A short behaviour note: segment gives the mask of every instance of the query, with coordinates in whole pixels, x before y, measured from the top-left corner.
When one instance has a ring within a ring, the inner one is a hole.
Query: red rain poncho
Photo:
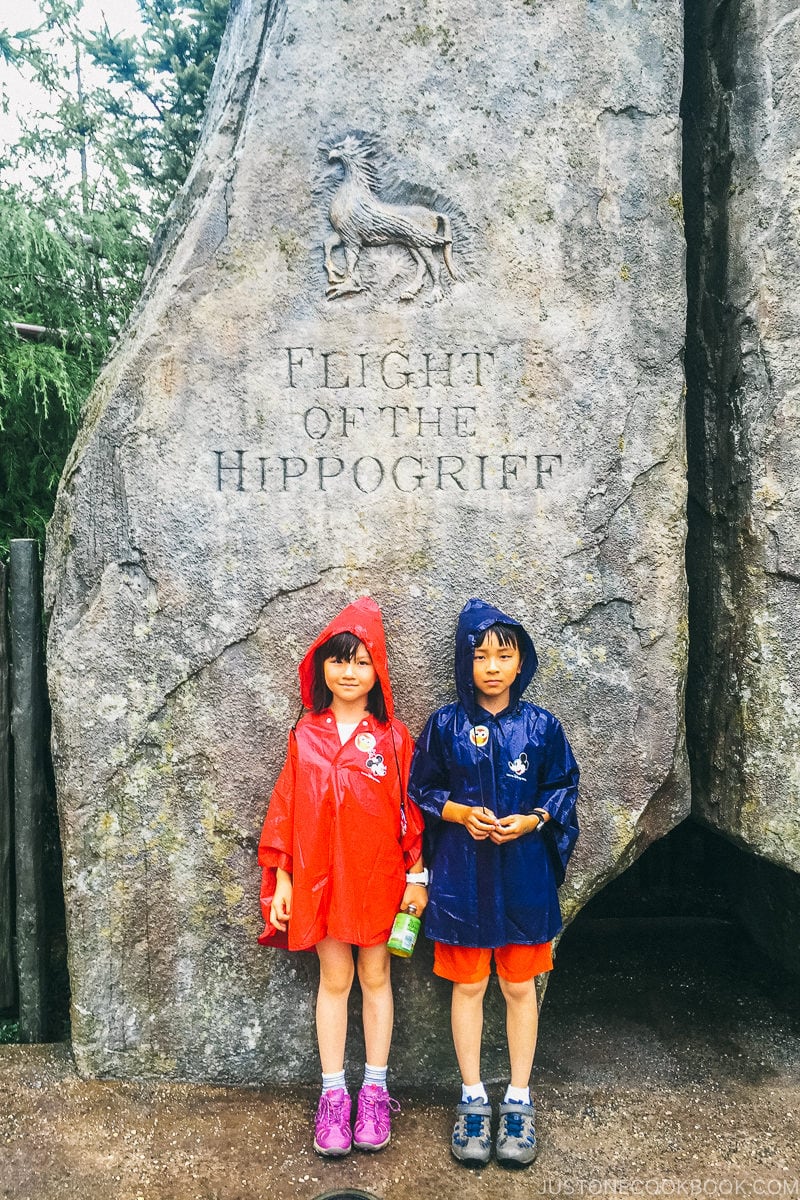
[[[259,942],[299,950],[311,948],[327,935],[354,945],[369,946],[386,942],[405,889],[405,872],[421,856],[423,820],[419,810],[406,793],[413,742],[407,728],[394,717],[383,627],[378,604],[365,596],[344,609],[315,640],[299,667],[302,703],[308,710],[312,707],[313,658],[316,648],[338,633],[351,632],[367,647],[383,691],[389,722],[384,725],[367,713],[343,746],[331,710],[318,714],[307,711],[290,733],[287,758],[271,797],[259,844],[259,862],[263,869],[261,909],[266,925]],[[269,923],[269,914],[278,866],[293,876],[292,914],[286,936]]]

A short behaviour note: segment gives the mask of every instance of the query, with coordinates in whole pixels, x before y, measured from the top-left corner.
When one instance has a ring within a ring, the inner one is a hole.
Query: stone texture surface
[[[797,73],[800,9],[784,0],[743,0],[734,4],[692,3],[688,11],[696,27],[687,77],[696,91],[688,96],[687,158],[699,204],[687,217],[690,257],[690,308],[688,354],[691,504],[694,518],[689,558],[692,573],[694,658],[689,698],[696,810],[705,821],[772,862],[796,871],[800,862],[800,628],[797,617],[800,578],[799,403],[800,303],[796,282],[800,253],[800,81]]]
[[[520,615],[535,636],[542,665],[535,696],[562,718],[584,769],[582,842],[562,897],[569,913],[683,816],[688,806],[682,715],[685,670],[683,377],[684,283],[679,167],[682,8],[676,0],[544,3],[413,0],[400,6],[346,0],[242,1],[231,14],[199,156],[169,228],[163,232],[142,307],[98,385],[61,489],[48,546],[49,665],[68,910],[75,1052],[81,1071],[240,1081],[314,1080],[317,1062],[311,1031],[315,958],[259,950],[255,841],[297,708],[296,661],[321,624],[354,595],[372,593],[385,613],[399,711],[415,733],[429,710],[449,697],[454,617],[469,594],[482,594]],[[394,1079],[425,1083],[452,1076],[446,986],[430,978],[428,948],[398,968]],[[333,247],[326,272],[324,242],[358,226],[361,238]],[[491,1044],[486,1070],[501,1071],[505,1052]],[[361,190],[344,187],[346,166]]]

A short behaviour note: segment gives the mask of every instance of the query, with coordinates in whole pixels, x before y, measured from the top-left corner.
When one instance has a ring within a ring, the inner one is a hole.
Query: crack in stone
[[[794,572],[779,568],[770,569],[765,567],[765,574],[771,577],[793,583],[800,584],[800,575]]]
[[[595,602],[580,615],[565,622],[561,627],[561,633],[571,627],[583,624],[591,615],[596,610],[606,608],[612,605],[617,604],[627,607],[629,616],[631,620],[631,627],[635,628],[633,621],[632,611],[633,603],[629,598],[622,596],[611,596]]]
[[[180,241],[180,234],[188,225],[196,205],[208,194],[210,178],[226,157],[228,161],[228,183],[232,164],[265,54],[265,46],[276,28],[280,37],[285,18],[287,0],[266,0],[258,42],[243,64],[237,68],[237,57],[234,52],[230,58],[231,72],[220,85],[222,111],[234,107],[235,116],[226,137],[224,150],[217,150],[213,159],[197,160],[180,194],[173,203],[168,216],[155,235],[142,295],[134,311],[142,310],[156,284],[164,275]],[[236,44],[235,29],[238,15],[246,6],[241,2],[231,5],[231,17],[228,24],[221,54],[226,52],[230,43]],[[205,118],[198,142],[203,148],[206,124],[218,114],[217,95],[209,94]],[[228,207],[226,194],[224,203],[227,225]],[[224,128],[226,122],[217,120],[217,128]],[[194,273],[190,269],[187,279]]]
[[[590,534],[594,535],[593,540],[587,540],[586,544],[563,555],[562,561],[567,561],[578,556],[591,553],[599,548],[607,539],[610,533],[609,527],[616,514],[630,498],[642,479],[659,466],[669,462],[669,457],[664,457],[651,464],[636,474],[624,496],[614,505],[613,509],[596,524],[589,527]],[[625,429],[634,407],[633,402],[626,415],[625,422]],[[585,518],[585,509],[589,504],[584,504],[584,520]]]
[[[325,575],[344,568],[335,565],[322,569],[315,578],[295,587],[279,589],[262,603],[251,626],[240,636],[226,643],[211,657],[198,664],[167,691],[157,708],[148,713],[143,719],[144,726],[148,727],[162,715],[170,702],[186,685],[216,663],[232,648],[247,641],[257,632],[264,612],[278,600],[302,592],[319,584]],[[124,761],[116,765],[113,771],[101,778],[100,783],[104,786],[112,785],[130,764],[138,750],[144,745],[157,746],[151,739],[148,729],[133,743],[126,753]]]
[[[630,485],[624,496],[616,503],[610,512],[595,525],[591,527],[591,533],[602,534],[597,544],[601,544],[609,535],[609,527],[612,521],[621,508],[631,499],[634,491],[639,485],[641,481],[657,468],[665,464],[670,460],[666,457],[657,460],[636,474],[631,481]]]
[[[150,572],[147,560],[146,552],[131,542],[130,549],[136,557],[118,559],[116,565],[121,569],[144,576],[152,588],[157,592],[158,590],[158,581]]]
[[[659,117],[663,114],[650,111],[635,105],[630,104],[619,107],[609,106],[604,106],[599,112],[595,120],[595,124],[606,115],[615,116],[622,116],[637,119],[644,117],[647,118]]]
[[[664,637],[664,631],[654,632],[649,626],[639,626],[636,622],[634,612],[634,601],[624,596],[611,596],[595,602],[580,615],[564,623],[561,627],[562,633],[571,627],[577,627],[583,625],[595,611],[617,605],[623,606],[626,610],[631,629],[636,635],[642,648],[649,649]]]
[[[771,41],[777,35],[782,32],[784,27],[793,21],[800,17],[800,6],[784,14],[776,24],[769,32],[766,36],[765,41]]]

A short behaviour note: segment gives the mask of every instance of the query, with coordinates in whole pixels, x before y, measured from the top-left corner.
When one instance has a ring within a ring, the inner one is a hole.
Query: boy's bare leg
[[[488,983],[488,977],[477,983],[469,984],[453,983],[451,1010],[451,1023],[454,1046],[463,1083],[467,1086],[476,1085],[481,1082],[480,1062],[483,1021],[483,1001]]]
[[[348,999],[354,976],[353,954],[351,945],[326,936],[316,947],[320,964],[320,980],[316,1006],[316,1028],[322,1073],[332,1074],[343,1071],[348,1011]]]
[[[528,1088],[533,1063],[538,1031],[538,1008],[534,978],[517,984],[498,976],[501,990],[506,1002],[506,1025],[511,1071],[511,1087]]]
[[[358,973],[362,994],[362,1006],[366,1061],[373,1067],[387,1066],[393,1026],[393,998],[390,975],[390,956],[385,943],[371,947],[360,947],[358,954]]]

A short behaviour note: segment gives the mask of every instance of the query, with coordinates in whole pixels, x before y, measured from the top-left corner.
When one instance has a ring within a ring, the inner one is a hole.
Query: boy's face
[[[325,682],[335,700],[348,704],[366,700],[376,681],[377,677],[370,655],[363,643],[359,643],[352,659],[325,658],[324,663],[324,674]]]
[[[494,713],[500,712],[508,706],[510,699],[510,689],[521,669],[522,659],[518,648],[510,645],[501,646],[495,633],[488,632],[481,645],[476,647],[473,653],[473,680],[478,701],[486,711]]]

